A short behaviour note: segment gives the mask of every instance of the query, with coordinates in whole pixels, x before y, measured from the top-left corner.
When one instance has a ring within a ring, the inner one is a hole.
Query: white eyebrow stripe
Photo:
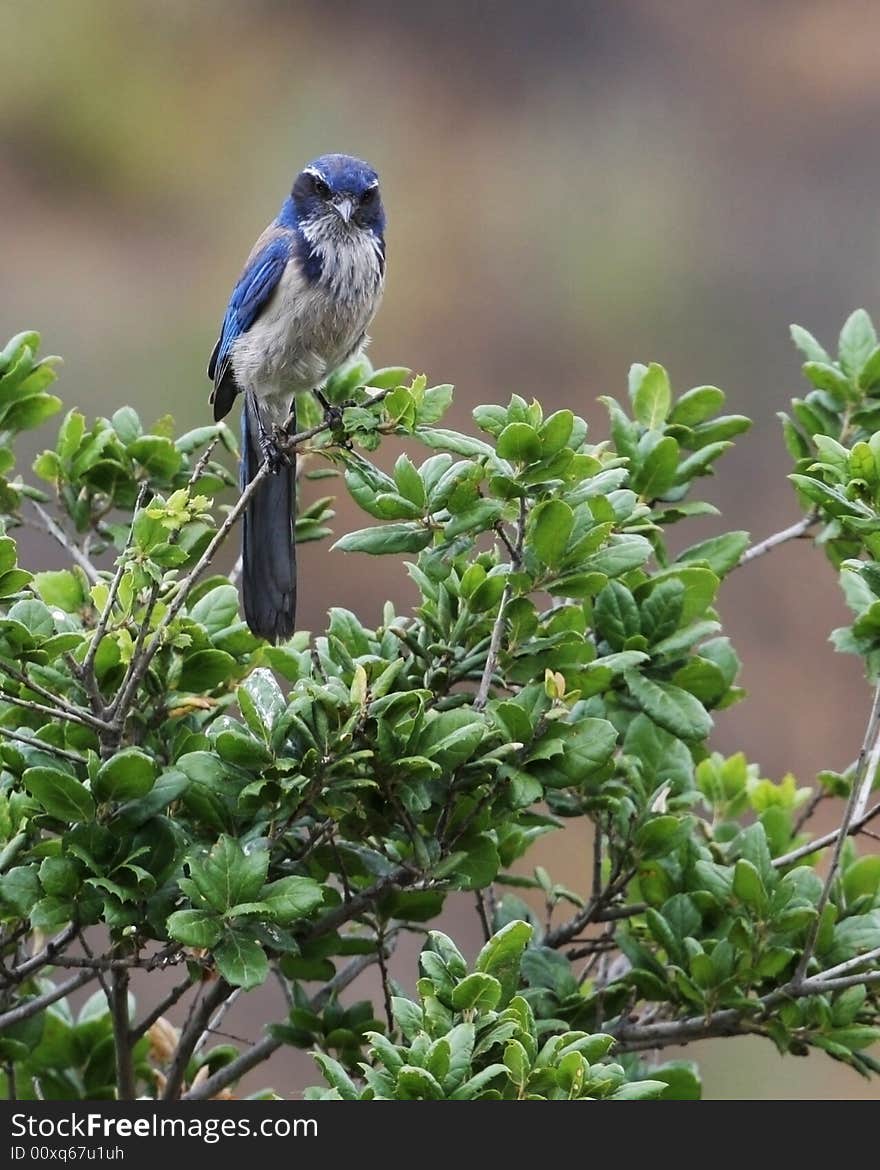
[[[307,174],[322,181],[326,182],[325,176],[315,168],[311,167],[305,167],[303,173]]]

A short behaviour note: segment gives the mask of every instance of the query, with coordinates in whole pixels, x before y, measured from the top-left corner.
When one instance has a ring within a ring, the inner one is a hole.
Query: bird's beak
[[[354,210],[354,202],[351,198],[343,197],[333,203],[333,208],[347,226],[349,224]]]

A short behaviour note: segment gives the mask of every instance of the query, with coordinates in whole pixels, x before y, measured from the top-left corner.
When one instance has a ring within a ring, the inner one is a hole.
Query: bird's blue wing
[[[229,384],[231,377],[230,363],[232,346],[237,338],[250,329],[273,294],[291,256],[291,233],[273,226],[267,231],[258,243],[231,295],[220,333],[208,366],[208,375],[214,382],[215,390],[212,396],[215,418],[222,418],[230,409],[238,388]]]

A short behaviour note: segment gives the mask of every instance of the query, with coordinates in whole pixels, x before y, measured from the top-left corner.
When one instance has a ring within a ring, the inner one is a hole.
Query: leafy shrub
[[[822,772],[814,787],[764,778],[743,753],[724,758],[709,748],[714,715],[742,698],[737,654],[720,627],[717,592],[728,573],[811,530],[840,577],[855,620],[833,635],[838,648],[859,654],[876,686],[880,659],[880,354],[868,315],[857,311],[844,326],[836,359],[796,328],[811,388],[782,421],[803,519],[756,546],[745,532],[724,532],[671,554],[667,529],[716,511],[694,491],[750,420],[723,412],[724,392],[706,385],[676,396],[661,365],[632,367],[627,405],[607,398],[612,440],[593,440],[583,418],[519,398],[473,412],[481,439],[441,426],[453,392],[399,368],[374,371],[363,360],[337,374],[327,392],[342,409],[340,424],[303,399],[293,446],[312,455],[305,482],[336,473],[374,524],[341,537],[330,554],[403,554],[420,598],[412,613],[367,616],[332,607],[326,631],[269,647],[240,621],[236,578],[209,572],[243,507],[223,456],[236,442],[221,423],[176,436],[168,418],[146,427],[130,407],[91,422],[74,409],[33,466],[41,487],[14,470],[17,436],[57,413],[52,359],[37,360],[38,335],[21,333],[0,353],[0,1050],[10,1095],[216,1097],[284,1044],[314,1049],[334,1095],[349,1096],[695,1097],[700,1085],[689,1064],[645,1068],[636,1054],[715,1035],[765,1035],[785,1054],[821,1049],[867,1074],[876,1071],[880,858],[858,854],[854,838],[880,810],[869,802],[880,753],[876,697],[862,749],[845,773]],[[402,932],[424,930],[452,894],[472,899],[487,942],[470,973],[451,940],[429,931],[417,1004],[400,995],[387,963]],[[590,889],[575,892],[522,861],[533,841],[577,818],[589,820],[595,845]],[[284,986],[291,1009],[249,1047],[210,1043],[230,1002],[274,975]],[[24,522],[45,528],[65,551],[65,569],[33,572],[19,565],[15,533]],[[128,992],[132,969],[177,969],[175,986],[138,1007]],[[296,521],[300,541],[328,535],[333,498],[308,496]],[[839,830],[812,840],[809,819],[826,796],[845,798]],[[379,964],[383,1004],[339,1000],[364,969]],[[421,462],[401,453],[389,475],[367,457],[394,438],[429,450]],[[68,995],[95,982],[101,987],[76,1017]],[[525,888],[546,906],[543,921],[517,891]],[[824,845],[831,849],[825,878],[814,868]],[[164,1015],[181,1002],[180,1030]]]

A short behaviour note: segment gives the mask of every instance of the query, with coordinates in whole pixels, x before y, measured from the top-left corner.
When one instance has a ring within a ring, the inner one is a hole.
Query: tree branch
[[[75,753],[59,748],[52,744],[35,738],[26,736],[17,731],[13,731],[4,727],[0,727],[0,740],[6,738],[38,749],[78,765],[84,765],[86,762],[85,758]]]
[[[841,830],[835,829],[791,851],[772,860],[773,868],[781,868],[805,857],[809,856],[834,843],[840,838]],[[858,819],[851,822],[847,831],[847,836],[855,835],[862,830],[864,826],[880,814],[880,802],[866,812]]]
[[[805,537],[809,531],[819,520],[818,512],[814,511],[810,512],[799,521],[785,529],[770,536],[746,549],[735,567],[740,567],[764,555],[773,549],[791,540]]]
[[[178,984],[156,1005],[130,1033],[130,1042],[132,1046],[137,1043],[162,1016],[183,997],[193,985],[194,981],[192,977],[188,975],[182,982]]]
[[[51,516],[38,502],[31,500],[32,505],[47,532],[63,547],[75,562],[84,572],[91,583],[95,585],[100,579],[100,575],[96,567],[75,543],[71,541]]]
[[[64,983],[56,985],[50,990],[33,999],[28,1000],[5,1012],[0,1015],[0,1033],[6,1028],[30,1018],[51,1005],[87,983],[97,979],[97,972],[90,970],[85,970],[72,977]]]
[[[848,798],[829,867],[817,905],[817,914],[809,928],[805,945],[795,973],[795,984],[802,982],[813,953],[821,924],[824,908],[828,902],[836,875],[841,862],[844,846],[852,824],[855,811],[860,799],[864,781],[869,750],[880,732],[880,682],[875,688],[871,710],[858,760],[850,794]]]
[[[211,1076],[184,1094],[182,1100],[209,1100],[270,1057],[285,1041],[277,1035],[269,1034]],[[310,1001],[310,1009],[314,1012],[320,1011],[333,996],[346,988],[367,968],[378,962],[378,953],[372,953],[356,957],[320,990]]]
[[[134,1100],[137,1096],[133,1057],[128,1002],[129,973],[124,970],[113,971],[109,1003],[113,1025],[117,1086],[117,1100]]]
[[[180,1095],[184,1082],[188,1064],[203,1033],[209,1025],[211,1018],[218,1007],[233,991],[232,987],[220,977],[202,997],[194,1003],[182,1031],[162,1095],[163,1100],[176,1100]]]

